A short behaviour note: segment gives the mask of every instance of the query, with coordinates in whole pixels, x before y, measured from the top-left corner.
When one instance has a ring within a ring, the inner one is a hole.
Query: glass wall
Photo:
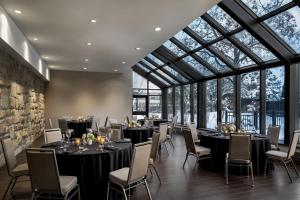
[[[177,116],[177,123],[181,123],[181,93],[180,86],[176,87],[175,88],[175,116]]]
[[[284,124],[285,120],[284,115],[284,106],[285,102],[284,97],[284,76],[285,74],[284,67],[276,67],[278,68],[274,68],[268,69],[266,71],[266,128],[268,128],[268,126],[273,125],[280,126],[280,133],[279,140],[284,140]]]
[[[162,109],[161,96],[149,96],[149,112],[148,114],[149,118],[160,118],[161,120],[162,116]]]
[[[168,114],[168,120],[171,121],[173,117],[173,88],[168,88],[167,93],[167,98]]]
[[[241,120],[241,128],[242,128],[248,132],[254,132],[259,133],[259,123],[260,101],[260,71],[256,71],[249,73],[241,74],[241,116],[240,114]]]
[[[198,94],[197,87],[197,83],[196,83],[194,84],[193,85],[193,102],[194,106],[193,104],[194,110],[194,119],[193,123],[194,122],[197,128],[198,125],[197,116],[198,107],[197,100]]]
[[[206,81],[206,128],[216,128],[217,124],[217,80],[209,80],[211,81]]]
[[[190,109],[191,109],[190,88],[192,86],[188,85],[184,85],[183,88],[183,108],[184,120],[184,124],[187,124],[191,122],[191,114]]]
[[[234,76],[230,76],[221,79],[221,122],[228,123],[235,123],[236,119],[235,106],[236,108],[236,99],[235,94],[236,96],[235,89],[235,78]]]

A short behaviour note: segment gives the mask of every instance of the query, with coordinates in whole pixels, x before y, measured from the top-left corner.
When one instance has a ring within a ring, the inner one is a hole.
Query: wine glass
[[[70,143],[70,138],[72,134],[73,129],[72,131],[72,129],[67,129],[66,134],[66,136],[68,139],[67,143]]]

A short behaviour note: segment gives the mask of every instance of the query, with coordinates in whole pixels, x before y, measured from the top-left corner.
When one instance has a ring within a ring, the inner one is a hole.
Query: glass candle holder
[[[75,138],[75,144],[78,146],[80,146],[81,142],[81,139],[79,138]]]

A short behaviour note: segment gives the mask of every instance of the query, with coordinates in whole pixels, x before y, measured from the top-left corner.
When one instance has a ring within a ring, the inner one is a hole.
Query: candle
[[[101,140],[101,136],[99,134],[96,139],[99,144]]]
[[[79,138],[75,138],[75,143],[78,147],[80,145],[81,141],[81,139]]]
[[[105,137],[101,137],[100,139],[100,143],[102,146],[105,142]]]

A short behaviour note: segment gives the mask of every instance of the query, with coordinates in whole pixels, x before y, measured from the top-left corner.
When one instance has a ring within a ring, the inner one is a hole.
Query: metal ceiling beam
[[[161,88],[164,88],[168,87],[168,86],[161,82],[157,79],[154,77],[148,75],[150,74],[148,74],[143,70],[138,67],[139,66],[134,65],[132,68],[132,70],[146,79],[150,81],[156,85]]]
[[[163,46],[160,47],[154,51],[158,56],[162,57],[166,60],[168,60],[168,62],[173,64],[177,66],[177,67],[188,75],[194,80],[200,80],[204,77],[201,74],[181,60],[178,60],[178,58],[174,56],[172,52],[170,52],[170,50]]]
[[[232,62],[223,54],[218,50],[212,46],[211,45],[219,41],[221,41],[221,39],[215,40],[212,42],[207,43],[197,34],[191,29],[188,27],[187,26],[184,30],[184,32],[185,32],[195,39],[198,42],[202,45],[202,48],[200,49],[199,47],[199,51],[205,47],[210,50],[211,54],[212,53],[223,62],[230,68],[234,71],[238,71],[238,66],[237,66]],[[224,37],[221,38],[224,39]]]
[[[286,64],[290,64],[293,57],[293,53],[287,45],[278,37],[264,24],[261,23],[257,23],[257,17],[254,17],[253,12],[247,7],[243,3],[232,0],[222,0],[218,5],[234,19],[244,27],[251,34],[267,48],[276,56]]]
[[[206,22],[214,28],[229,41],[245,54],[247,56],[251,59],[257,64],[261,64],[263,61],[262,59],[255,54],[246,46],[242,43],[234,36],[229,37],[227,34],[229,32],[223,27],[212,17],[209,14],[205,13],[202,17]]]
[[[157,69],[156,69],[152,71],[157,71],[159,69],[169,76],[175,80],[180,83],[184,83],[179,79],[177,79],[179,78],[173,75],[173,74],[166,70],[161,66],[157,65],[157,63],[156,63],[152,60],[147,57],[144,59],[146,60],[155,66]]]

